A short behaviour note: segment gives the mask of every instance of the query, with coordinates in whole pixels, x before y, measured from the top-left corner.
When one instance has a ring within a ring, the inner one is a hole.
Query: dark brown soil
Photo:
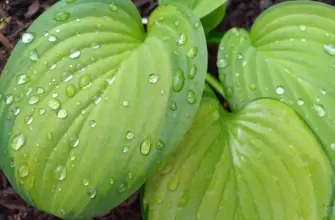
[[[36,18],[44,11],[53,4],[57,0],[0,0],[0,73],[1,73],[10,53],[23,32],[32,22]],[[57,218],[49,215],[31,207],[26,204],[20,198],[11,187],[6,178],[0,170],[0,220],[56,220]],[[263,10],[272,5],[285,0],[231,0],[224,20],[217,29],[219,31],[225,31],[232,27],[238,26],[239,27],[249,28],[255,19]],[[138,192],[129,199],[103,217],[93,218],[99,220],[141,220],[140,209],[140,205]],[[156,7],[156,0],[133,0],[138,7],[143,16],[147,16],[150,11]],[[216,73],[216,46],[210,46],[209,69],[212,73]],[[335,0],[318,0],[330,4],[335,5]]]

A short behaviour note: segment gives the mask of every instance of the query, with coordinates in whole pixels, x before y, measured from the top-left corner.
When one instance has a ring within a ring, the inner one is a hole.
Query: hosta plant
[[[143,218],[152,220],[189,219],[326,219],[332,217],[335,147],[333,110],[335,106],[333,86],[335,82],[335,9],[328,5],[305,1],[283,3],[269,9],[258,18],[250,31],[233,29],[224,35],[219,47],[218,62],[220,84],[211,74],[206,76],[207,62],[206,37],[217,36],[211,31],[222,20],[227,1],[219,0],[159,0],[159,5],[150,15],[147,26],[143,26],[138,11],[130,0],[61,0],[37,19],[25,33],[11,55],[0,79],[0,165],[13,187],[31,205],[64,219],[85,219],[103,214],[123,201],[146,182],[142,196]],[[216,95],[226,99],[231,111],[224,110]]]

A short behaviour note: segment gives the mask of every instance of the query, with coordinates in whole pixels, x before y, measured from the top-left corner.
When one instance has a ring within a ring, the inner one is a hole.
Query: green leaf
[[[148,25],[148,33],[144,32],[140,16],[136,8],[130,0],[79,0],[75,1],[60,1],[38,18],[23,36],[11,56],[0,80],[0,164],[13,186],[28,203],[59,217],[80,219],[103,214],[120,203],[138,189],[155,169],[158,160],[174,151],[191,123],[200,103],[207,66],[207,53],[205,35],[202,28],[195,28],[195,24],[200,22],[188,9],[171,5],[157,8],[150,17]],[[177,20],[179,25],[175,26]]]
[[[258,100],[249,104],[240,112],[231,114],[224,111],[216,99],[206,92],[202,100],[201,106],[191,127],[181,143],[177,152],[164,163],[157,172],[146,184],[143,205],[149,220],[154,219],[166,220],[175,219],[204,219],[208,220],[221,219],[322,219],[327,216],[332,194],[332,172],[329,162],[317,140],[307,126],[296,114],[292,109],[280,102],[268,99]]]
[[[208,31],[212,29],[218,25],[222,20],[224,16],[225,10],[225,6],[228,1],[226,0],[182,0],[184,1],[176,0],[159,0],[160,5],[161,4],[170,4],[183,5],[189,8],[193,9],[193,11],[198,17],[202,19],[202,21],[204,28]]]
[[[328,5],[310,1],[294,1],[280,4],[271,8],[258,18],[249,33],[243,30],[235,29],[226,34],[221,43],[218,62],[221,76],[230,106],[234,110],[238,110],[251,101],[263,97],[272,98],[284,102],[296,111],[307,123],[323,144],[333,165],[335,161],[335,141],[334,137],[335,129],[335,77],[335,8]]]

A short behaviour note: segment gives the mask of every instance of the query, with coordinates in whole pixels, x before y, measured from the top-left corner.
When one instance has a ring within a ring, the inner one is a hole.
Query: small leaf
[[[26,201],[42,210],[67,219],[75,218],[84,219],[94,216],[102,215],[127,198],[143,184],[145,180],[156,168],[156,162],[175,150],[190,124],[198,108],[203,89],[207,64],[207,49],[203,29],[193,27],[199,21],[188,8],[171,6],[157,8],[151,15],[148,25],[148,33],[144,32],[140,15],[130,0],[68,0],[57,3],[36,20],[23,36],[11,56],[0,79],[0,164],[13,186]],[[190,80],[187,75],[196,66],[197,72]],[[175,81],[174,74],[178,69],[184,74]],[[184,35],[182,45],[178,44],[180,35]],[[179,26],[175,26],[175,21],[179,21]]]
[[[323,219],[327,216],[332,194],[332,180],[333,176],[329,162],[316,138],[302,120],[287,106],[277,101],[266,99],[256,101],[249,104],[240,112],[231,114],[224,111],[216,99],[210,94],[206,92],[202,100],[201,106],[190,129],[175,154],[162,164],[158,172],[146,183],[143,204],[147,220],[194,219],[205,220],[228,219]]]
[[[248,103],[253,100],[265,97],[282,101],[295,110],[307,123],[322,143],[333,165],[335,165],[335,141],[334,137],[335,129],[335,77],[335,56],[332,52],[335,44],[335,7],[311,1],[296,1],[279,4],[269,9],[257,19],[249,34],[245,30],[234,29],[225,35],[221,42],[218,61],[220,75],[227,93],[230,106],[233,110],[240,110]]]

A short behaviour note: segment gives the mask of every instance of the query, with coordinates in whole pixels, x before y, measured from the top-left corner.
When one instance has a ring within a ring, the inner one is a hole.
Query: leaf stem
[[[206,76],[206,82],[218,93],[223,97],[221,98],[225,98],[225,92],[222,85],[218,82],[218,80],[209,73],[207,73]]]

